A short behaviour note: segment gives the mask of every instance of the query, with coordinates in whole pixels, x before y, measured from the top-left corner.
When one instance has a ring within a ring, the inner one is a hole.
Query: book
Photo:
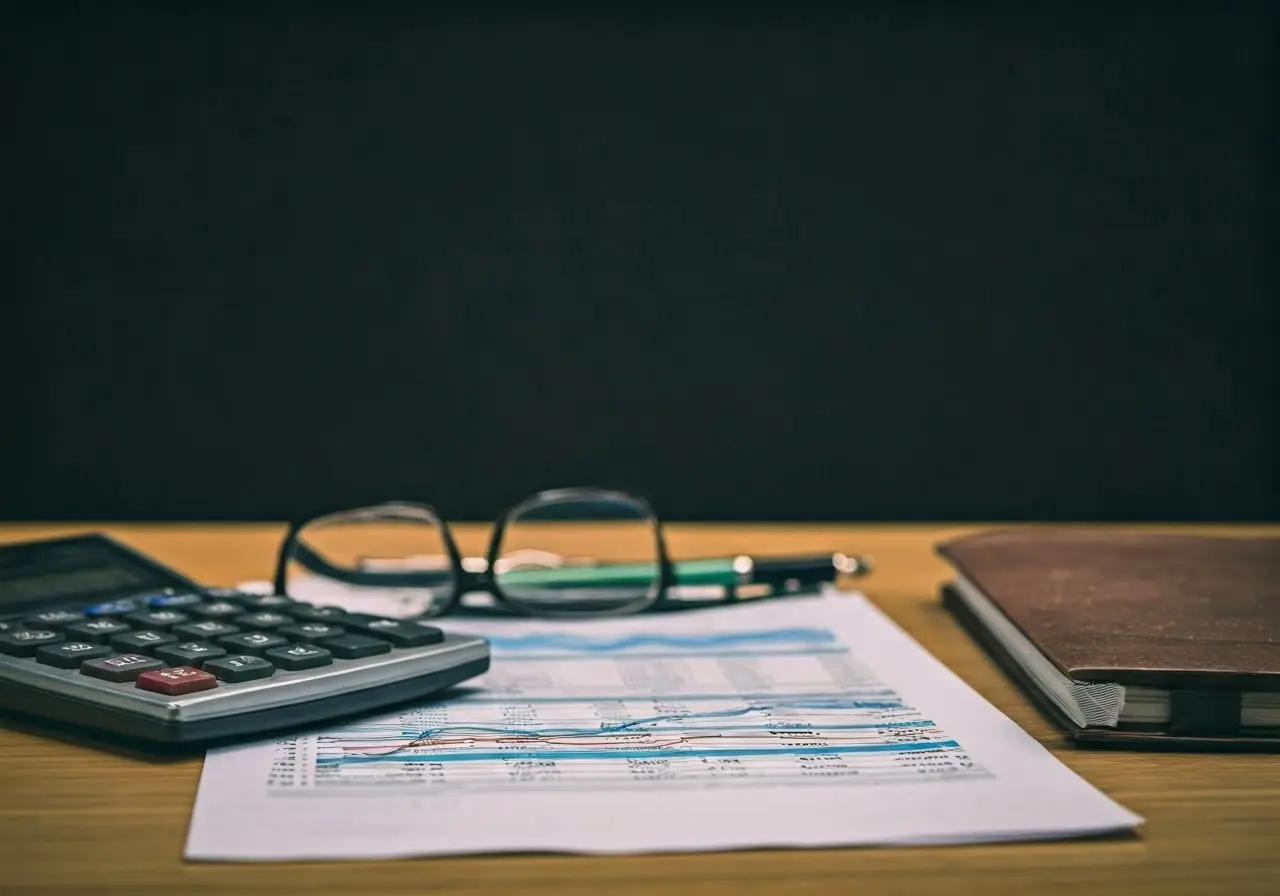
[[[1280,750],[1280,538],[1152,534],[1072,529],[1030,528],[979,533],[938,544],[936,550],[955,575],[941,590],[944,604],[996,661],[1074,741],[1083,744],[1200,749]]]

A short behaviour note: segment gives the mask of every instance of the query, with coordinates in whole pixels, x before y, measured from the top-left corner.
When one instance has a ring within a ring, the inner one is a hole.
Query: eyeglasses
[[[596,617],[696,606],[780,593],[797,593],[842,574],[865,575],[870,569],[870,559],[836,553],[814,557],[761,560],[739,556],[670,562],[661,521],[645,499],[625,492],[593,488],[568,488],[540,492],[517,504],[497,520],[484,557],[463,557],[449,527],[430,504],[400,500],[328,513],[292,522],[278,552],[273,584],[276,595],[304,596],[307,601],[322,602],[325,596],[392,598],[408,613],[429,617],[455,612],[489,612],[550,617]]]

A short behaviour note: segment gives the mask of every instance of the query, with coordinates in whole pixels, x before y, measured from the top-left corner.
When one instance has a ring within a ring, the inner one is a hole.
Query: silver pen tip
[[[837,552],[833,557],[833,564],[837,572],[857,576],[864,576],[871,572],[873,568],[872,558],[868,556],[852,556]]]

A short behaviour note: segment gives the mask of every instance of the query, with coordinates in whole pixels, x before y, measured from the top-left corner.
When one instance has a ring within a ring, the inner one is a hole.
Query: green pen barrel
[[[529,568],[509,570],[496,574],[499,587],[552,589],[607,588],[646,590],[656,583],[659,571],[656,563],[618,563],[544,568]],[[681,586],[732,586],[740,580],[734,568],[734,560],[730,558],[686,561],[674,564],[675,584]]]

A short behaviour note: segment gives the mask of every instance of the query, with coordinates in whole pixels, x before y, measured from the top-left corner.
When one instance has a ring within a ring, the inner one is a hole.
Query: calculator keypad
[[[237,683],[269,679],[279,672],[298,672],[386,654],[394,650],[437,644],[445,639],[442,630],[426,624],[348,612],[338,607],[303,604],[283,596],[253,594],[221,589],[202,595],[167,593],[99,603],[80,609],[51,610],[0,622],[0,654],[66,670],[79,670],[85,677],[167,696],[178,696]]]

